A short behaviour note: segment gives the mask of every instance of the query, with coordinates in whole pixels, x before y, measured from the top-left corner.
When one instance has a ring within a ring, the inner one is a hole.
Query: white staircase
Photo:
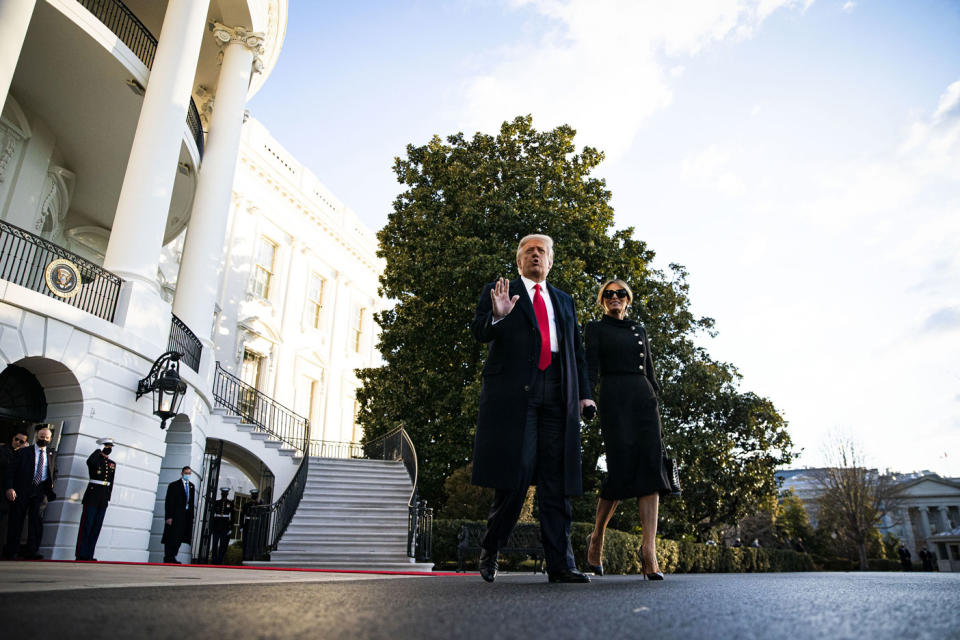
[[[268,562],[245,563],[268,566],[389,571],[431,571],[433,563],[417,563],[407,556],[408,503],[412,489],[411,480],[402,462],[360,459],[311,458],[304,495],[292,520]]]

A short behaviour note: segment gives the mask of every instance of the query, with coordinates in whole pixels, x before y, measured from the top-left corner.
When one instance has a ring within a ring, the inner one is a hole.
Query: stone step
[[[297,526],[291,522],[284,534],[283,540],[307,540],[346,539],[361,539],[381,537],[400,538],[406,540],[406,527],[401,528],[395,524],[386,524],[378,526],[371,526],[360,528],[355,525],[344,524],[340,526],[330,525],[305,525]]]
[[[410,489],[401,488],[379,489],[367,487],[352,487],[348,488],[340,487],[333,487],[325,490],[304,491],[303,499],[306,500],[338,497],[339,498],[376,498],[384,502],[395,501],[406,502],[410,494]]]
[[[308,482],[337,482],[341,481],[356,482],[380,482],[412,484],[410,478],[406,472],[394,470],[369,472],[331,472],[326,470],[316,471],[312,468],[307,472]]]
[[[412,488],[409,482],[405,483],[344,482],[338,482],[320,483],[307,481],[305,488],[305,493],[335,493],[344,492],[344,494],[362,491],[388,494],[403,493],[410,495]]]
[[[402,461],[382,460],[355,458],[322,458],[311,456],[311,468],[348,468],[357,469],[392,468],[396,467],[405,468]]]
[[[407,557],[405,543],[391,549],[366,547],[356,545],[352,547],[345,545],[306,546],[299,544],[282,545],[276,550],[271,553],[271,559],[285,559],[281,556],[295,556],[299,560],[310,560],[316,562],[327,561],[340,562],[353,560],[365,562],[391,560],[395,561]]]
[[[267,562],[244,562],[244,566],[264,566],[290,568],[321,569],[347,571],[365,571],[428,572],[433,570],[433,563],[418,563],[407,561],[406,555],[402,558],[395,561],[372,562],[342,561],[324,561],[318,562],[307,560],[299,561],[295,559],[275,560]],[[274,552],[271,557],[275,556],[278,552]]]
[[[282,548],[298,545],[308,545],[316,547],[329,547],[333,545],[348,545],[363,548],[387,548],[391,545],[395,544],[406,545],[407,538],[404,531],[402,535],[395,530],[379,531],[363,531],[355,529],[321,533],[296,531],[288,529],[283,536]]]
[[[401,520],[406,521],[408,517],[408,507],[389,507],[372,512],[368,509],[354,508],[305,508],[301,505],[291,522],[301,522],[308,524],[332,521],[342,521],[362,523],[370,523],[384,521],[397,522]]]
[[[351,527],[359,529],[371,527],[377,528],[382,527],[405,527],[408,520],[407,511],[398,511],[394,513],[386,513],[372,514],[366,518],[331,514],[302,515],[298,513],[292,520],[289,527],[305,527],[328,526],[340,528],[345,527]]]

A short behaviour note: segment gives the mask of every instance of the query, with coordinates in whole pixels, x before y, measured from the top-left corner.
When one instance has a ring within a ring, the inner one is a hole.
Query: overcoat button
[[[523,389],[525,392],[529,392],[530,390],[530,385],[524,385]]]

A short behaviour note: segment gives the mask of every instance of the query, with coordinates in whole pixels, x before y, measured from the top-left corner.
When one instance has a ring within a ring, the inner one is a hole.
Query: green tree
[[[648,327],[664,389],[663,410],[667,443],[682,458],[685,498],[664,507],[665,519],[676,530],[702,533],[719,523],[735,521],[774,489],[773,468],[790,460],[790,440],[784,422],[770,401],[737,390],[739,375],[731,365],[713,361],[693,339],[712,330],[713,320],[696,317],[690,312],[685,269],[673,264],[666,273],[650,266],[655,253],[628,228],[615,231],[609,191],[603,181],[590,175],[604,154],[587,146],[576,152],[573,130],[567,126],[537,132],[529,115],[504,123],[498,135],[434,137],[424,146],[408,145],[405,158],[395,159],[394,170],[404,189],[378,238],[386,267],[380,279],[381,293],[397,304],[377,316],[384,367],[359,370],[359,420],[369,441],[402,423],[411,435],[419,454],[421,495],[442,506],[445,478],[471,461],[482,365],[487,347],[476,342],[468,330],[482,285],[500,276],[516,277],[515,248],[520,237],[533,232],[547,233],[556,241],[556,261],[548,279],[575,297],[581,322],[600,316],[593,301],[603,279],[617,275],[631,283],[636,295],[633,314]],[[584,483],[588,492],[600,485],[595,463],[603,450],[597,421],[583,429]],[[591,512],[589,504],[577,511]]]
[[[823,469],[816,478],[820,489],[818,516],[818,527],[837,533],[840,548],[852,549],[862,571],[868,570],[868,557],[882,557],[883,550],[882,537],[877,527],[888,510],[895,510],[900,503],[896,486],[890,477],[881,475],[875,470],[865,467],[863,456],[854,442],[840,437],[834,437],[828,449],[828,459],[832,464]]]

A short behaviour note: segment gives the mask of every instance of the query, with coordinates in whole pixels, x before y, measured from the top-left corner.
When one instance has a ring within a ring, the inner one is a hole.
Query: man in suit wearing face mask
[[[196,501],[196,486],[191,482],[192,470],[188,465],[181,469],[181,479],[175,480],[168,485],[165,500],[165,526],[161,541],[164,545],[164,563],[181,564],[176,558],[181,543],[191,544]]]
[[[53,431],[45,426],[36,431],[35,445],[21,447],[14,455],[7,469],[6,486],[6,497],[12,504],[4,558],[12,558],[19,552],[20,540],[24,518],[28,521],[28,538],[24,558],[29,559],[43,559],[38,551],[42,536],[42,518],[41,511],[45,498],[48,502],[57,499],[53,489],[56,472],[55,467],[55,453],[49,447]]]

